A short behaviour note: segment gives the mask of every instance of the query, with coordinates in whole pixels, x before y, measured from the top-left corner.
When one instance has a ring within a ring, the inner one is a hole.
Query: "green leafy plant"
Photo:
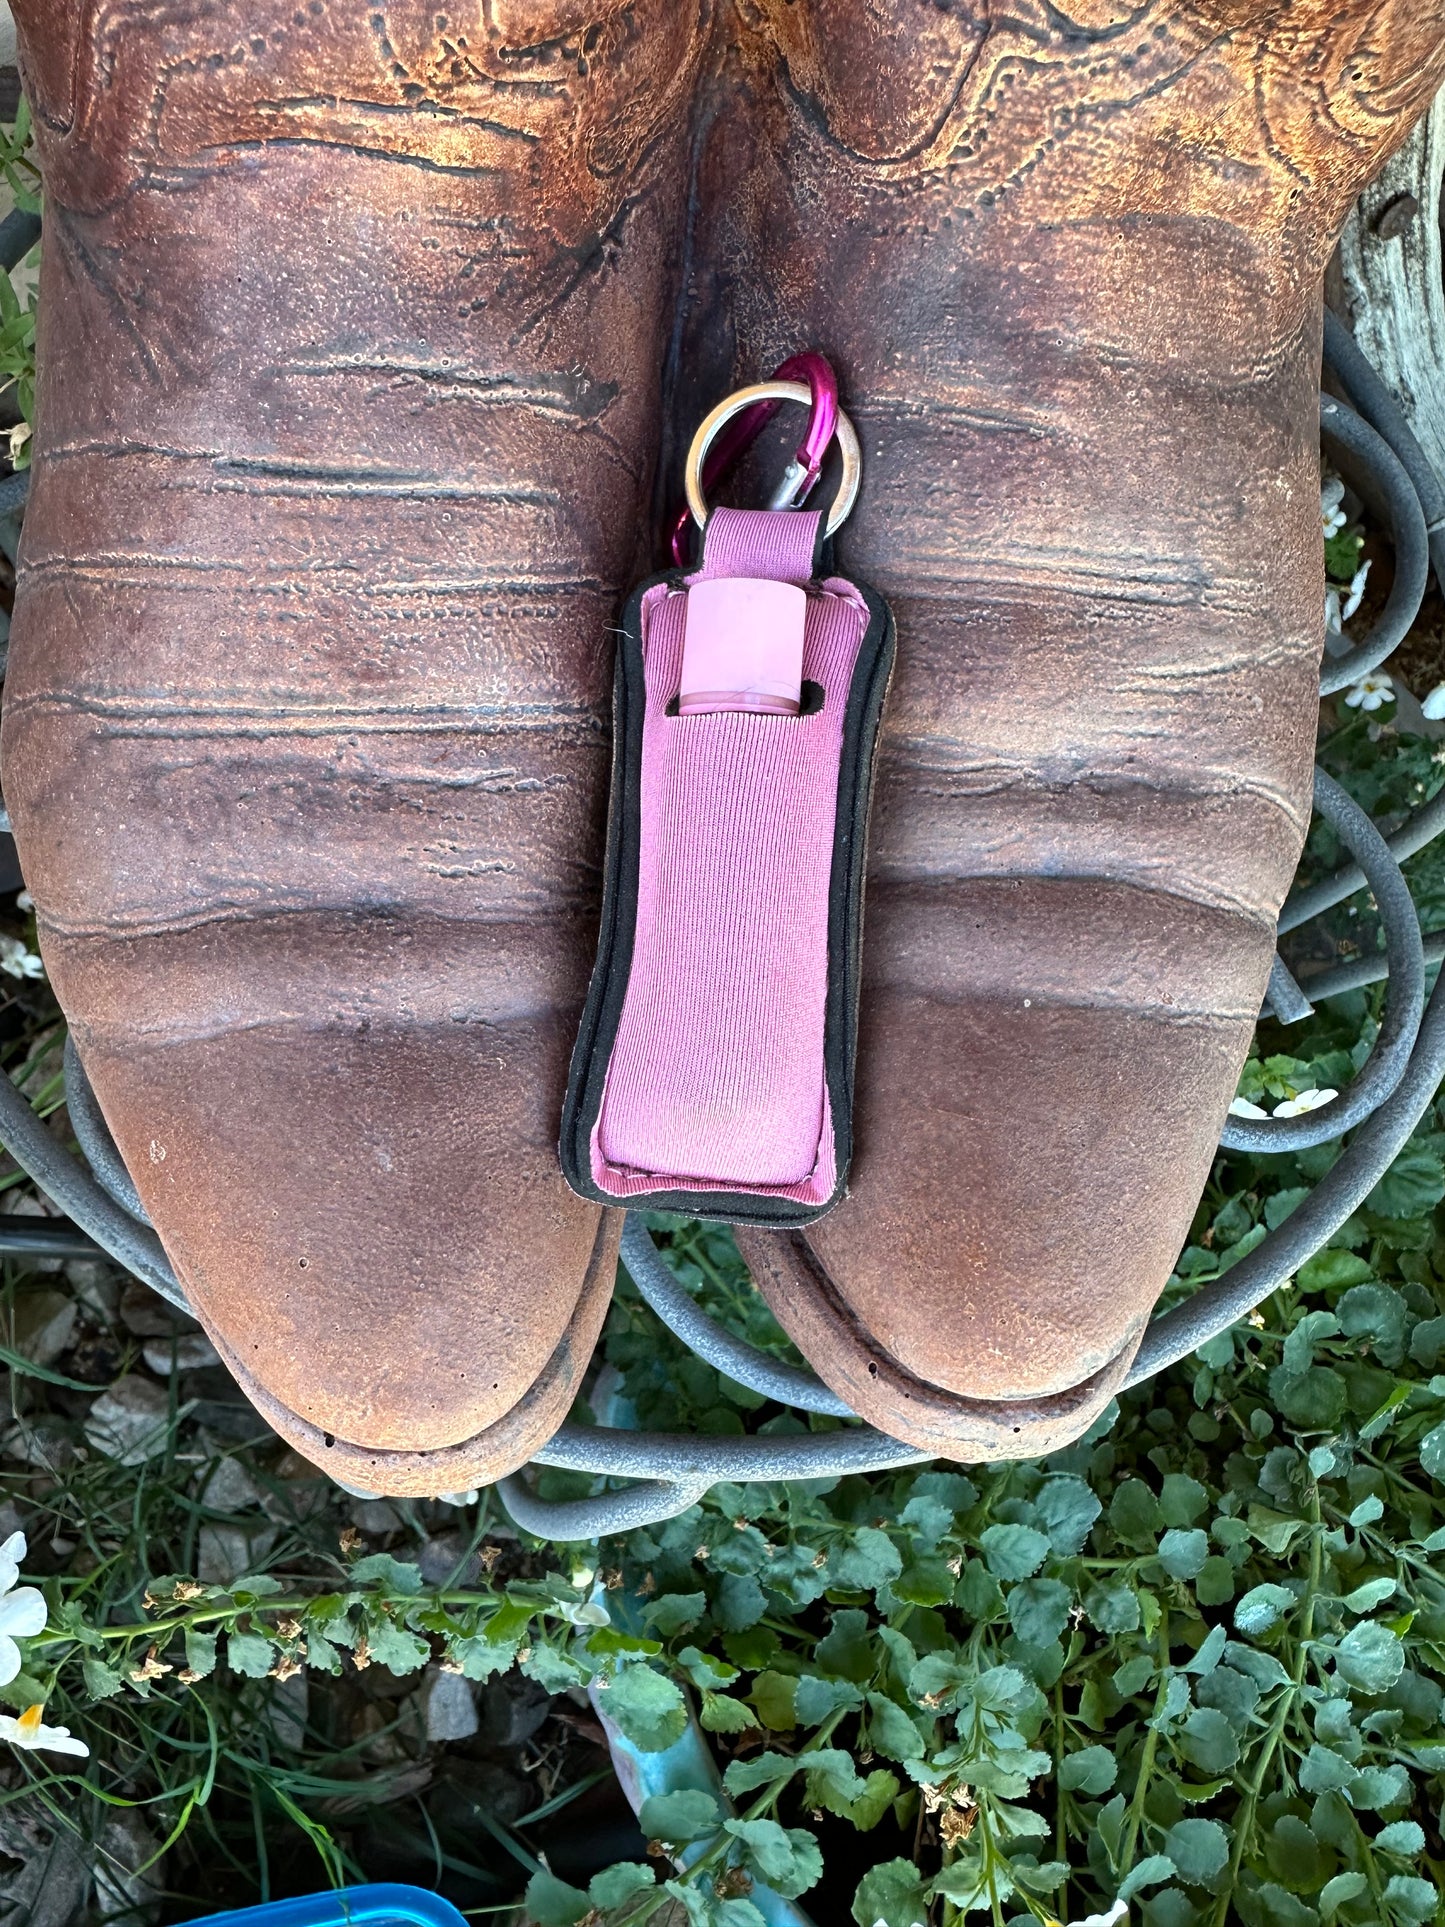
[[[19,428],[10,432],[11,461],[16,470],[28,467],[30,459],[28,427],[35,420],[35,344],[38,298],[34,285],[24,297],[17,293],[9,275],[0,274],[0,394],[13,387],[16,406],[22,419]],[[0,166],[17,210],[35,215],[41,211],[41,181],[32,151],[30,109],[22,97],[13,126],[0,126]]]

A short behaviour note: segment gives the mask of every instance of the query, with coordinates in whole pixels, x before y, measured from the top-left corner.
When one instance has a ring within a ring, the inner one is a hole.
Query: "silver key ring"
[[[702,488],[702,470],[709,448],[725,424],[738,413],[763,401],[791,401],[809,405],[813,396],[806,383],[784,380],[768,381],[741,388],[718,404],[703,420],[694,437],[688,454],[685,476],[686,497],[692,517],[700,529],[705,526],[709,510]],[[849,417],[840,409],[837,417],[836,436],[842,458],[842,475],[836,498],[828,514],[824,532],[831,537],[844,522],[855,505],[861,483],[861,450],[858,437]]]

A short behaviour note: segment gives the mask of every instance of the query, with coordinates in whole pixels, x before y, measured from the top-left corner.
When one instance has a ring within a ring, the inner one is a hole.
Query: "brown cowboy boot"
[[[1197,1206],[1266,986],[1277,918],[1309,819],[1322,613],[1317,404],[1321,273],[1351,199],[1424,107],[1445,70],[1442,0],[1075,0],[1074,5],[758,0],[733,57],[755,97],[750,122],[719,122],[703,164],[704,250],[735,299],[736,368],[749,376],[804,343],[834,356],[865,445],[865,494],[842,539],[842,562],[892,599],[899,637],[872,827],[852,1196],[804,1235],[739,1234],[773,1310],[830,1385],[884,1431],[957,1458],[1034,1455],[1076,1437],[1120,1385]]]
[[[5,785],[51,977],[110,1127],[200,1318],[244,1389],[276,1431],[345,1481],[394,1493],[436,1493],[494,1477],[521,1462],[565,1418],[607,1306],[620,1220],[572,1197],[556,1165],[557,1116],[594,933],[615,607],[639,563],[686,180],[687,109],[710,11],[705,0],[500,0],[459,10],[403,0],[382,11],[307,0],[15,0],[47,191],[37,449],[4,718]]]

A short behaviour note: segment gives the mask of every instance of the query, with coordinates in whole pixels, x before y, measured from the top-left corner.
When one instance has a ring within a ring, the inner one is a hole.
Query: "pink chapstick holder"
[[[836,576],[819,579],[822,516],[802,510],[714,510],[707,519],[701,567],[646,582],[628,603],[616,671],[613,781],[600,950],[572,1062],[560,1149],[571,1187],[592,1200],[776,1227],[811,1223],[843,1195],[849,1165],[865,841],[873,756],[893,655],[892,617],[878,596]]]

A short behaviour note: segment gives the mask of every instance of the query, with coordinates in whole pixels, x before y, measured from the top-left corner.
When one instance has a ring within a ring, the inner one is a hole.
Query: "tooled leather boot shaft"
[[[842,0],[757,0],[731,48],[749,116],[715,121],[701,167],[700,285],[730,311],[739,373],[807,341],[834,357],[863,440],[867,487],[839,543],[843,564],[890,596],[898,619],[898,662],[884,726],[871,837],[853,1194],[762,1281],[781,1319],[843,1395],[896,1436],[1004,1453],[1032,1449],[997,1407],[1012,1400],[1040,1450],[1059,1442],[1043,1403],[1071,1404],[1076,1431],[1116,1385],[1189,1227],[1266,985],[1277,917],[1309,819],[1323,589],[1318,493],[1319,276],[1351,199],[1429,99],[1445,68],[1445,8],[1432,3],[1244,4],[849,6]]]
[[[614,608],[642,562],[686,185],[690,95],[711,25],[707,2],[354,6],[316,0],[51,0],[17,9],[47,191],[35,462],[3,722],[6,789],[48,966],[104,1112],[172,1259],[218,1347],[274,1426],[354,1483],[444,1491],[515,1465],[564,1417],[608,1302],[616,1229],[568,1193],[555,1160],[558,1113],[598,900]]]

